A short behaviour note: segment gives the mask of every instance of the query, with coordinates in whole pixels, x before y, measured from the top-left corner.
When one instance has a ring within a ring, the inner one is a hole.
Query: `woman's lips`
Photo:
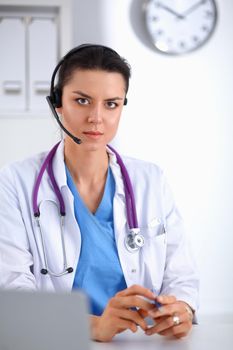
[[[85,135],[93,138],[97,138],[103,135],[104,134],[98,131],[86,131],[82,133],[85,134]]]
[[[97,135],[101,135],[104,134],[98,131],[85,131],[84,134]]]

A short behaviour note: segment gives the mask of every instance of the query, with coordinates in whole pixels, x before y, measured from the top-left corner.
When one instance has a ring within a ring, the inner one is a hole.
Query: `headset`
[[[120,57],[120,56],[116,51],[109,47],[103,45],[93,44],[82,44],[72,49],[59,61],[54,70],[52,76],[50,86],[50,95],[46,97],[46,99],[52,112],[60,127],[61,127],[63,131],[67,133],[76,143],[81,144],[82,141],[78,138],[70,133],[62,124],[56,111],[56,108],[58,108],[62,106],[62,90],[55,86],[55,79],[58,71],[65,61],[73,55],[78,52],[85,49],[90,48],[101,48],[109,50],[116,55]],[[124,101],[124,105],[128,104],[127,103],[127,98],[125,98]]]

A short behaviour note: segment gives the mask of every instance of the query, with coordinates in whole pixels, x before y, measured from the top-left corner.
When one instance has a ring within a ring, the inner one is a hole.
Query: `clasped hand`
[[[92,339],[105,342],[111,341],[115,335],[128,329],[133,332],[137,331],[138,325],[148,336],[156,333],[167,336],[174,336],[178,338],[185,336],[188,333],[192,326],[192,313],[190,308],[185,302],[179,301],[173,296],[155,296],[150,290],[138,285],[134,285],[116,294],[108,303],[102,315],[100,316],[91,316],[91,327]],[[148,326],[145,318],[149,316],[154,320],[154,326]],[[163,305],[162,307],[156,308],[153,302],[156,300]]]

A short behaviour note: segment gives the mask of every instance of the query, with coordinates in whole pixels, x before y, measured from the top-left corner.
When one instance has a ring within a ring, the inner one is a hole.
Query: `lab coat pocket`
[[[150,281],[149,284],[158,291],[161,289],[163,279],[166,259],[167,235],[163,228],[159,227],[154,228],[148,228],[145,232],[145,245],[143,251],[143,258],[145,270],[145,274]]]

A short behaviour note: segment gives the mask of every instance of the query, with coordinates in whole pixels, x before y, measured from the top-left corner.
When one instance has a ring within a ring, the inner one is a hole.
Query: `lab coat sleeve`
[[[177,299],[185,302],[191,306],[193,310],[198,310],[199,280],[197,267],[191,248],[190,243],[186,236],[183,221],[179,211],[174,201],[171,190],[164,177],[163,184],[163,202],[165,217],[165,224],[167,244],[166,262],[162,287],[160,294],[169,295],[174,295]]]
[[[29,244],[27,234],[21,213],[18,196],[13,174],[10,167],[6,167],[0,171],[0,288],[19,289],[28,289],[32,290],[36,288],[35,279],[31,271],[31,268],[33,264],[33,260],[29,248]]]

